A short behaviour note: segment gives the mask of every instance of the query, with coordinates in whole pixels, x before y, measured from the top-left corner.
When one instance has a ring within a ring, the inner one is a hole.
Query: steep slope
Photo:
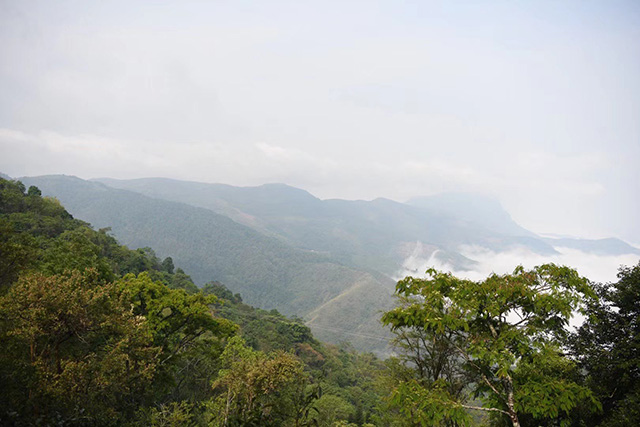
[[[202,284],[213,279],[227,284],[236,292],[240,292],[247,302],[265,308],[275,308],[287,314],[305,316],[322,306],[330,307],[335,298],[344,309],[338,315],[334,309],[331,318],[318,319],[340,331],[351,331],[360,327],[378,328],[377,311],[387,308],[392,301],[393,282],[389,279],[342,265],[328,256],[295,248],[278,239],[264,235],[209,210],[174,202],[151,198],[134,192],[110,188],[102,184],[65,176],[47,176],[21,179],[27,185],[37,185],[44,194],[57,197],[75,217],[88,221],[96,227],[110,227],[117,238],[130,247],[152,246],[160,256],[171,255],[175,262],[191,273],[196,283]],[[356,338],[351,340],[358,349],[380,348],[379,344]],[[364,305],[372,307],[371,314],[349,308]],[[366,289],[364,293],[349,293],[353,286]],[[318,329],[318,336],[323,338],[329,334]]]

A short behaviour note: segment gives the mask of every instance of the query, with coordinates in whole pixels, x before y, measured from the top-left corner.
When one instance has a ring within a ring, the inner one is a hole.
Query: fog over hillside
[[[150,178],[134,180],[99,179],[98,181],[117,188],[125,188],[155,197],[184,202],[211,209],[264,232],[279,234],[295,243],[317,250],[336,251],[344,256],[352,251],[388,250],[396,246],[395,257],[390,253],[376,258],[376,268],[396,279],[409,275],[421,275],[429,267],[441,268],[469,278],[482,278],[491,273],[510,273],[517,265],[532,266],[552,262],[574,266],[584,275],[595,281],[614,281],[618,265],[633,263],[640,255],[640,249],[615,238],[597,240],[543,237],[518,225],[497,200],[476,194],[464,193],[445,193],[434,196],[410,199],[406,205],[380,199],[371,201],[321,200],[302,190],[284,186],[241,187]],[[353,239],[368,239],[367,233],[373,233],[377,236],[387,236],[386,240],[376,242],[383,248],[372,248],[367,244],[358,249],[353,246]],[[343,233],[330,237],[331,247],[317,239],[318,235],[331,236],[330,230],[342,229]],[[382,259],[391,257],[395,259],[396,269],[384,270]],[[347,233],[352,233],[352,239],[342,246],[337,243]],[[343,222],[349,217],[357,219],[351,226]],[[439,232],[423,233],[435,225]],[[422,235],[424,240],[410,240]],[[293,222],[286,218],[299,218]],[[364,223],[371,227],[362,229]]]
[[[462,247],[460,253],[466,257],[477,262],[469,269],[461,269],[450,263],[439,259],[436,252],[427,258],[420,256],[418,250],[406,259],[394,278],[399,279],[408,275],[422,278],[427,267],[453,272],[457,276],[479,281],[492,273],[502,274],[511,273],[516,266],[521,265],[528,268],[551,262],[561,265],[566,265],[577,269],[579,273],[593,281],[602,283],[615,281],[618,270],[621,265],[630,265],[638,262],[639,257],[636,252],[626,254],[606,255],[590,253],[571,248],[555,247],[557,254],[551,255],[544,255],[536,254],[525,248],[518,248],[501,252],[496,252],[477,246]],[[420,248],[421,244],[416,242],[416,249]]]

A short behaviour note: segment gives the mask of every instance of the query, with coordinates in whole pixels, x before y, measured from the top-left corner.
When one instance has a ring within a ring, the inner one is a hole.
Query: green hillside
[[[73,218],[56,199],[42,197],[39,188],[0,178],[0,380],[4,387],[0,397],[0,425],[127,425],[131,426],[192,425],[316,425],[329,426],[340,420],[358,425],[376,420],[381,397],[374,381],[384,366],[375,356],[320,343],[300,319],[288,318],[277,312],[253,308],[219,282],[208,283],[201,292],[170,257],[161,261],[150,248],[133,250],[121,245],[104,230],[94,231],[87,223]],[[233,375],[260,375],[272,384],[268,390],[257,384],[254,389],[239,390],[244,379]],[[219,411],[232,387],[236,397],[233,408]],[[241,393],[251,393],[250,401],[241,401]],[[250,405],[253,399],[261,405]]]
[[[363,331],[384,336],[384,332],[378,322],[379,312],[391,306],[392,280],[383,276],[352,268],[337,262],[334,257],[293,247],[280,239],[265,235],[210,210],[148,197],[129,191],[114,189],[99,183],[66,176],[49,176],[22,179],[28,185],[37,185],[45,195],[56,196],[73,215],[89,222],[96,227],[109,227],[119,240],[131,247],[152,247],[162,256],[169,256],[191,274],[197,284],[201,284],[213,280],[221,281],[242,294],[248,303],[268,309],[275,308],[284,313],[305,318],[313,313],[313,324],[319,337],[337,342],[349,339],[357,349],[384,351],[385,343],[358,335]],[[336,300],[344,310],[331,310],[331,318],[323,314]],[[371,308],[363,311],[362,306]]]
[[[153,246],[161,256],[171,256],[190,273],[199,285],[218,279],[241,293],[250,304],[304,318],[321,339],[333,342],[350,340],[357,349],[384,352],[384,341],[388,336],[378,324],[379,313],[391,307],[392,278],[402,272],[421,275],[417,268],[433,258],[459,269],[473,269],[476,263],[458,252],[461,245],[475,245],[499,252],[522,246],[537,254],[555,254],[554,244],[572,245],[593,253],[633,253],[638,250],[620,241],[563,241],[540,238],[518,226],[496,202],[472,195],[436,196],[413,201],[410,205],[383,199],[368,201],[320,200],[306,191],[280,184],[246,187],[188,182],[157,178],[123,181],[103,179],[98,182],[63,176],[24,178],[25,183],[38,185],[45,193],[59,198],[72,213],[98,227],[111,227],[115,236],[131,247]]]

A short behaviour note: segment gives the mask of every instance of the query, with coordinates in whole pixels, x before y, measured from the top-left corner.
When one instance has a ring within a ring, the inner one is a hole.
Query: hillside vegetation
[[[168,257],[161,261],[150,248],[131,250],[119,244],[105,229],[94,231],[87,223],[75,219],[54,199],[41,197],[38,187],[25,188],[22,183],[0,180],[0,291],[0,343],[0,374],[3,386],[0,402],[0,425],[163,425],[179,423],[223,425],[222,412],[229,424],[302,425],[315,420],[325,426],[342,419],[361,423],[374,418],[379,399],[373,379],[382,366],[375,356],[331,346],[318,342],[300,319],[290,319],[273,310],[267,311],[253,308],[219,282],[208,283],[200,292],[189,276]],[[231,408],[225,404],[229,392],[236,396]],[[264,375],[249,381],[245,375]]]
[[[366,339],[362,334],[386,335],[379,322],[380,311],[392,306],[393,280],[378,273],[351,267],[340,262],[328,254],[296,248],[281,239],[263,234],[207,209],[148,197],[134,192],[114,189],[99,183],[63,176],[24,179],[28,185],[37,185],[44,193],[58,198],[74,216],[84,219],[99,228],[110,227],[114,235],[124,243],[132,247],[151,247],[163,256],[169,256],[191,274],[197,284],[202,285],[211,280],[221,281],[243,295],[248,303],[267,309],[275,308],[283,313],[312,319],[319,337],[336,343],[348,339],[360,350],[386,351],[384,341]]]
[[[238,187],[154,178],[123,181],[107,179],[88,181],[66,176],[23,178],[25,183],[38,186],[45,194],[59,198],[74,215],[98,227],[111,227],[113,235],[131,247],[152,247],[162,256],[171,256],[190,273],[199,287],[211,279],[222,281],[241,293],[248,303],[303,318],[320,338],[335,343],[348,340],[359,350],[374,350],[380,355],[390,353],[385,343],[389,335],[379,324],[380,313],[389,309],[394,280],[403,274],[419,274],[428,260],[460,270],[475,269],[476,261],[461,254],[460,248],[466,246],[480,247],[498,253],[515,249],[546,256],[556,254],[555,246],[565,246],[596,254],[640,253],[637,249],[615,239],[597,241],[541,238],[516,224],[497,202],[480,196],[455,194],[415,199],[406,204],[384,199],[369,201],[321,200],[305,191],[280,184],[271,184],[258,187]]]
[[[301,319],[247,305],[240,294],[217,281],[209,281],[200,290],[171,257],[159,258],[151,248],[131,250],[119,244],[106,229],[95,231],[86,223],[73,218],[56,199],[41,196],[40,188],[0,178],[0,384],[0,424],[4,425],[257,426],[457,426],[461,425],[520,426],[618,426],[639,424],[640,364],[636,351],[640,337],[636,322],[640,313],[640,265],[620,269],[617,283],[593,284],[570,268],[547,264],[529,270],[519,267],[511,274],[492,275],[481,281],[460,280],[449,273],[430,270],[426,279],[407,277],[396,284],[397,306],[383,313],[382,320],[392,331],[396,356],[382,362],[373,355],[319,342]],[[567,329],[570,316],[578,308],[587,318],[574,334]],[[358,284],[349,289],[361,298]],[[326,316],[338,315],[327,308]]]

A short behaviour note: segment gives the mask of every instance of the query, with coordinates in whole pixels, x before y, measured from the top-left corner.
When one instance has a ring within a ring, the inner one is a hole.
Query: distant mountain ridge
[[[150,196],[206,208],[226,216],[266,234],[280,238],[299,248],[334,254],[347,263],[363,268],[369,268],[391,275],[402,261],[414,250],[416,241],[422,243],[426,256],[434,254],[458,269],[472,269],[475,262],[457,253],[462,245],[475,245],[499,252],[522,246],[535,254],[546,255],[558,254],[554,246],[573,247],[590,253],[616,255],[622,253],[640,254],[639,250],[618,239],[600,240],[543,238],[517,224],[497,201],[484,196],[465,193],[449,193],[411,199],[405,204],[385,199],[376,199],[372,201],[352,201],[335,199],[321,200],[306,191],[282,184],[268,184],[256,187],[238,187],[222,184],[210,184],[158,178],[145,178],[132,180],[101,179],[97,180],[113,187],[132,190]]]
[[[616,238],[592,239],[564,238],[546,238],[542,239],[557,247],[570,248],[597,255],[611,255],[634,254],[640,254],[640,249],[634,247],[620,239]]]
[[[436,245],[446,254],[454,254],[457,245],[480,241],[489,247],[499,250],[505,245],[527,243],[522,237],[496,236],[493,232],[469,225],[449,215],[431,211],[384,199],[368,201],[321,200],[302,190],[280,184],[269,184],[257,187],[235,187],[217,184],[207,184],[151,178],[126,181],[100,179],[99,181],[114,187],[136,191],[149,196],[190,204],[212,210],[269,235],[277,236],[297,247],[336,255],[346,262],[364,268],[372,268],[391,275],[406,256],[404,248],[407,242],[421,241]],[[553,248],[540,240],[533,245],[535,251],[543,253],[553,253]]]

